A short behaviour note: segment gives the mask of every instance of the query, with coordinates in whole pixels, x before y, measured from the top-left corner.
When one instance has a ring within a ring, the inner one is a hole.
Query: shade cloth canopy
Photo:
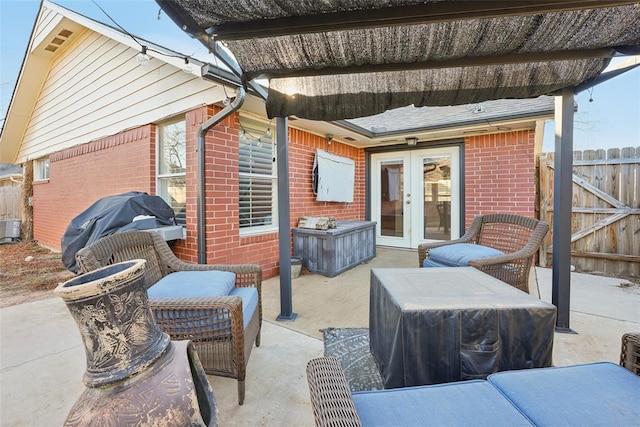
[[[640,5],[631,1],[549,0],[545,1],[383,0],[331,0],[302,2],[297,0],[156,0],[165,12],[184,30],[200,40],[211,50],[221,52],[220,41],[233,53],[246,81],[261,77],[270,78],[266,105],[269,118],[291,116],[319,120],[334,120],[367,116],[406,105],[435,106],[467,104],[496,99],[536,97],[579,85],[600,75],[616,52],[636,54],[640,51]]]

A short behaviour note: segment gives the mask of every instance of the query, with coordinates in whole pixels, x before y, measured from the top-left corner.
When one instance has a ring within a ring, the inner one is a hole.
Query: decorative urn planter
[[[149,306],[144,279],[145,260],[138,259],[110,265],[76,277],[58,286],[54,292],[64,300],[80,331],[85,349],[87,365],[83,380],[86,388],[68,414],[65,426],[117,426],[121,425],[158,426],[217,426],[217,409],[212,389],[197,355],[190,341],[173,342],[156,324]]]

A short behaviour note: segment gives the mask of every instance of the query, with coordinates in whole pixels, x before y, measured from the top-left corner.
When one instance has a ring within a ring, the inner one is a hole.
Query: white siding
[[[42,44],[48,42],[53,31],[56,26],[61,23],[64,17],[56,12],[44,6],[34,31],[34,34],[31,46],[32,51]]]
[[[202,105],[216,103],[225,98],[221,87],[193,75],[185,73],[179,68],[154,58],[144,67],[136,62],[138,51],[92,31],[86,31],[58,57],[52,63],[29,122],[18,158],[18,162],[41,157],[47,154],[159,120]]]

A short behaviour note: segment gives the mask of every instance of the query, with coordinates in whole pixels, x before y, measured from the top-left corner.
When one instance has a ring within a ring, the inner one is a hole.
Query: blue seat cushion
[[[490,383],[480,380],[472,380],[463,382],[352,393],[354,404],[364,426],[424,426],[428,425],[439,426],[531,426],[531,422],[494,387]]]
[[[501,372],[492,374],[488,377],[488,381],[493,384],[537,425],[576,426],[598,425],[603,426],[621,426],[640,425],[640,378],[621,366],[608,362],[600,362],[591,364]]]
[[[463,266],[467,266],[470,260],[486,258],[505,255],[502,251],[486,246],[475,244],[459,243],[439,247],[429,250],[428,259],[436,263],[452,267]]]
[[[225,271],[211,270],[206,271],[182,271],[169,274],[157,282],[147,290],[149,298],[164,297],[192,297],[223,296],[228,295],[234,287],[236,278],[235,273]]]
[[[447,265],[437,262],[434,261],[429,258],[425,258],[423,262],[423,267],[429,268],[432,267],[448,267]]]
[[[258,306],[259,299],[257,289],[254,287],[241,287],[235,288],[228,294],[234,296],[239,296],[242,298],[243,310],[243,325],[244,329],[246,329],[255,311]]]
[[[166,276],[148,289],[148,298],[175,297],[200,297],[237,296],[242,299],[243,315],[243,327],[246,329],[259,303],[258,293],[256,287],[247,287],[235,288],[235,273],[229,272],[212,270],[206,271],[176,272]],[[228,315],[219,310],[194,309],[182,311],[177,316],[170,312],[160,312],[155,315],[167,318],[182,319],[184,326],[183,330],[174,325],[174,332],[183,332],[196,325],[203,329],[213,328],[208,321],[219,321]],[[191,319],[204,318],[210,319],[196,323]],[[224,327],[224,324],[218,323],[217,328]],[[231,323],[225,322],[228,327]]]

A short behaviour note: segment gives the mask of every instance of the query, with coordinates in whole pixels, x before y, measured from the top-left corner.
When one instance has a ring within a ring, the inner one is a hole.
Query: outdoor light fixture
[[[185,57],[184,59],[185,63],[183,70],[186,73],[192,73],[193,69],[192,65],[190,64],[189,59]]]
[[[418,139],[415,137],[409,137],[405,138],[406,143],[411,146],[415,146],[417,143]]]
[[[147,48],[146,46],[142,46],[142,48],[141,52],[137,55],[136,59],[139,65],[145,66],[149,63],[150,59],[149,55],[147,53]]]

